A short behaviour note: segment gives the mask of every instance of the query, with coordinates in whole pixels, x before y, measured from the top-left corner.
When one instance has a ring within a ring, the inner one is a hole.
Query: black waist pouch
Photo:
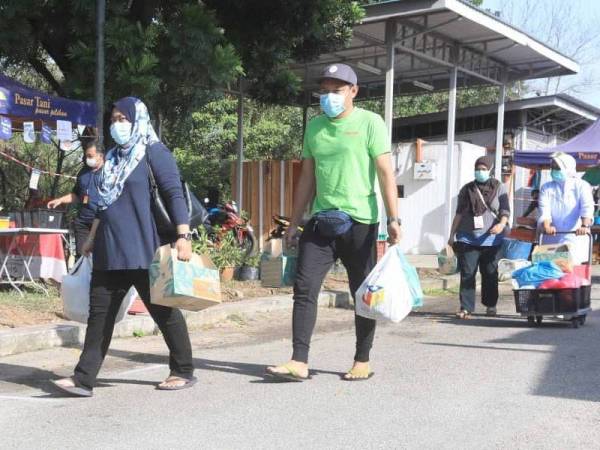
[[[314,215],[315,230],[322,236],[328,238],[335,238],[344,234],[349,231],[353,224],[352,218],[345,212],[338,210],[329,210],[327,211],[321,211]]]

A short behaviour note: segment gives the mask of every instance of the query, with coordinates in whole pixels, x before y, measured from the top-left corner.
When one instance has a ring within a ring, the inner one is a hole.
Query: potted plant
[[[239,272],[238,278],[241,281],[259,280],[259,268],[261,259],[259,255],[253,255],[245,258]]]
[[[222,281],[232,281],[235,272],[235,268],[241,263],[242,257],[242,249],[239,248],[232,233],[227,233],[221,240],[218,246],[213,249],[211,256],[214,264],[220,271]]]
[[[212,260],[212,256],[214,245],[210,239],[207,231],[204,226],[199,226],[197,229],[197,234],[192,243],[193,252],[200,255],[204,255],[209,256]]]

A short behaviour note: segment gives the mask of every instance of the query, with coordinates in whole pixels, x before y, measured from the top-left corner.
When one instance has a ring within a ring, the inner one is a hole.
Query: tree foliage
[[[210,99],[214,90],[226,86],[244,73],[255,95],[262,98],[284,99],[299,88],[299,80],[286,68],[291,59],[301,61],[315,57],[321,52],[341,47],[350,39],[352,27],[362,16],[363,9],[356,3],[345,0],[284,0],[276,2],[257,0],[132,0],[107,3],[106,22],[106,97],[108,101],[127,95],[136,95],[144,99],[152,111],[176,121]],[[31,66],[57,94],[86,99],[93,97],[95,58],[95,2],[80,0],[5,0],[0,5],[0,56],[5,66]]]
[[[227,96],[209,103],[192,114],[189,123],[184,124],[182,132],[175,130],[170,137],[180,169],[184,177],[196,192],[204,194],[210,189],[228,192],[231,163],[236,159],[237,129],[237,99]],[[302,140],[302,111],[298,108],[282,106],[269,106],[255,100],[246,99],[244,103],[244,119],[245,123],[244,142],[245,159],[249,160],[272,159],[293,159],[300,155]]]

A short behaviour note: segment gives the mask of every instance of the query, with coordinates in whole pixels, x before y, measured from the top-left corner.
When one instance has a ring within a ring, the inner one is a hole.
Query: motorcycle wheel
[[[241,248],[244,249],[244,253],[245,257],[247,257],[255,255],[257,251],[256,244],[256,240],[254,234],[249,230],[245,230],[245,232],[238,238],[239,242]]]

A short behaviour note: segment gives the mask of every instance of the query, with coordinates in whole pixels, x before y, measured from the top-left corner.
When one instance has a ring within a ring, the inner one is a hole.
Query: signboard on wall
[[[414,169],[413,175],[415,180],[431,180],[435,179],[435,161],[424,161],[420,162],[414,162]]]

